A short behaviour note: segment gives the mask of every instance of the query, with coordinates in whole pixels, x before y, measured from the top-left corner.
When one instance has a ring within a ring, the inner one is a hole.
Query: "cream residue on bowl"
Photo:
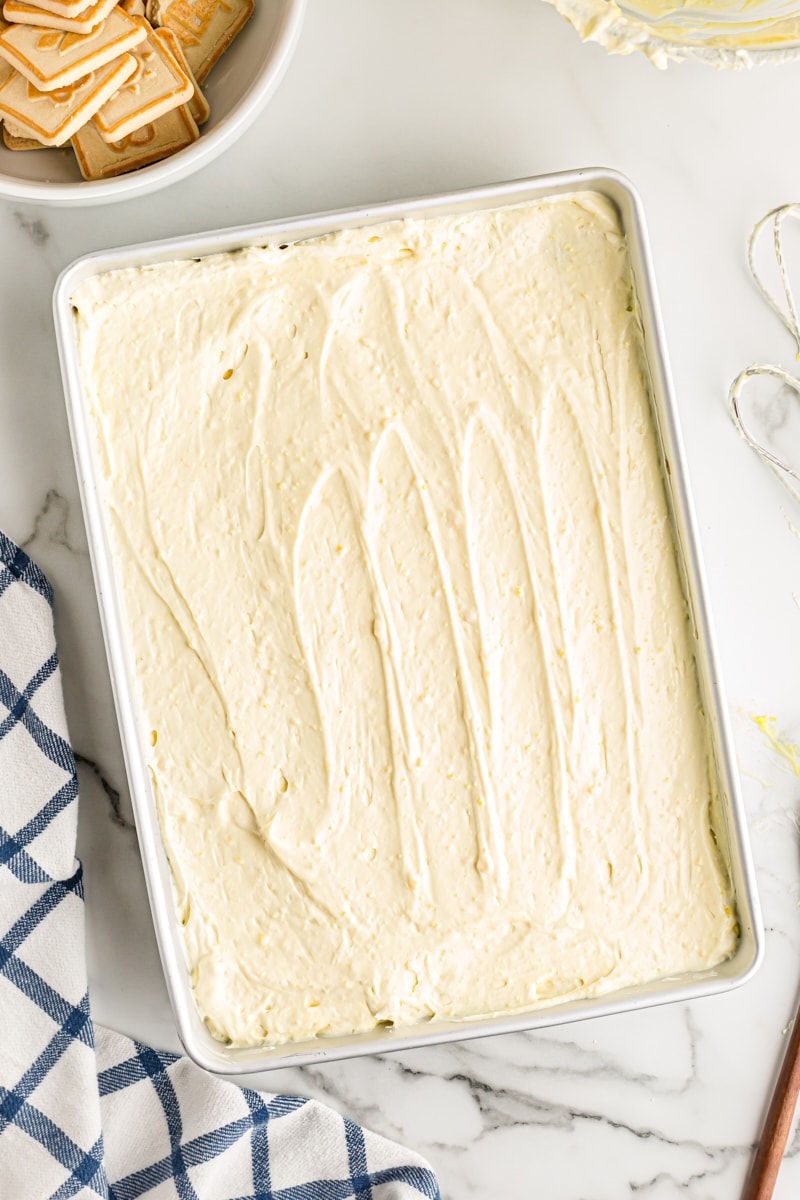
[[[547,0],[574,26],[584,40],[597,42],[610,52],[624,54],[640,49],[656,66],[665,67],[670,61],[697,60],[719,67],[740,67],[768,61],[789,61],[800,56],[800,1],[796,0],[644,0],[634,4],[616,3],[612,0]]]
[[[95,276],[75,292],[83,377],[96,436],[117,577],[122,590],[146,754],[171,867],[197,1003],[213,1032],[236,1043],[279,1042],[430,1019],[516,1011],[717,965],[736,947],[736,916],[709,817],[715,790],[691,639],[660,468],[627,245],[611,203],[583,193],[496,211],[372,226],[282,248],[276,246]]]

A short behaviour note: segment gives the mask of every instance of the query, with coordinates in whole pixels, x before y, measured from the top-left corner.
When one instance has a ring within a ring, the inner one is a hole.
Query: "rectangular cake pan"
[[[158,944],[181,1039],[190,1056],[206,1069],[233,1074],[397,1050],[492,1034],[533,1029],[722,992],[742,984],[757,970],[763,951],[763,933],[725,699],[721,687],[698,544],[641,203],[629,182],[612,171],[592,169],[522,180],[408,201],[315,215],[111,250],[78,259],[61,274],[54,295],[55,320],[67,410],[110,672],[137,829]],[[734,956],[716,968],[624,989],[599,999],[569,1000],[514,1015],[442,1021],[269,1047],[230,1047],[211,1036],[195,1005],[172,890],[170,869],[162,841],[137,715],[120,592],[115,582],[104,509],[81,381],[72,296],[78,285],[93,275],[119,269],[205,256],[250,246],[298,241],[344,229],[408,217],[420,218],[490,209],[581,191],[603,193],[617,208],[627,237],[652,385],[653,414],[680,562],[691,612],[701,690],[721,797],[716,830],[735,896],[741,936]]]

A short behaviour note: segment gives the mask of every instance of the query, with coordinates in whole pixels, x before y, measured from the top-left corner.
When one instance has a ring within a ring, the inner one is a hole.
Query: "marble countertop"
[[[51,317],[51,294],[57,274],[74,256],[111,245],[583,166],[609,166],[627,173],[641,192],[648,220],[767,932],[765,961],[755,980],[729,995],[556,1029],[265,1075],[251,1081],[267,1089],[309,1093],[428,1156],[449,1199],[621,1200],[625,1196],[725,1200],[739,1195],[800,991],[800,779],[758,729],[752,715],[770,713],[782,738],[800,742],[800,510],[736,434],[724,401],[733,375],[754,358],[793,366],[794,346],[750,282],[744,250],[747,233],[767,210],[799,197],[796,114],[800,109],[800,64],[728,73],[690,64],[659,72],[638,56],[610,58],[598,46],[584,45],[552,9],[536,0],[310,0],[305,31],[285,80],[267,110],[234,148],[188,181],[134,203],[72,211],[0,202],[0,527],[27,548],[54,583],[68,717],[81,777],[80,853],[85,862],[92,1004],[96,1019],[165,1049],[178,1047],[154,938],[131,818],[67,429]],[[784,1200],[800,1194],[800,1135],[794,1134],[775,1196]]]

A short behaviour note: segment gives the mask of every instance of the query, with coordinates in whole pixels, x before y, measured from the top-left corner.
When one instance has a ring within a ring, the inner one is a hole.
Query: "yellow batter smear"
[[[753,715],[752,719],[761,731],[770,745],[796,776],[800,777],[800,747],[784,738],[778,729],[777,718],[766,715]]]
[[[714,790],[689,628],[660,470],[627,248],[615,210],[603,197],[583,194],[497,211],[370,227],[309,242],[108,274],[84,283],[75,296],[82,365],[96,436],[116,567],[124,597],[143,733],[199,1007],[213,1032],[236,1043],[277,1042],[431,1019],[515,1011],[716,965],[736,946],[735,914],[709,821]]]
[[[750,65],[766,53],[774,57],[795,58],[800,52],[800,3],[796,0],[643,0],[637,3],[616,3],[611,0],[547,0],[577,29],[583,40],[596,41],[610,52],[626,54],[639,49],[659,67],[688,58],[703,60],[713,65],[734,67]]]

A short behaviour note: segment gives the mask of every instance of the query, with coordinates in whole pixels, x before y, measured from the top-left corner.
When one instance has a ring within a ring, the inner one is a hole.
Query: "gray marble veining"
[[[81,768],[91,771],[99,783],[108,801],[109,813],[112,821],[121,828],[131,830],[135,828],[133,821],[123,814],[121,792],[109,782],[96,762],[75,750],[75,756],[79,782],[83,773]]]

